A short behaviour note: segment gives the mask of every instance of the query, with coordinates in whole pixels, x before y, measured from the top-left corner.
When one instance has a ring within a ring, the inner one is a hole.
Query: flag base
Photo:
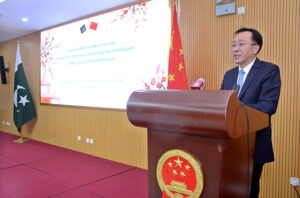
[[[21,137],[18,139],[13,141],[13,142],[18,143],[24,143],[30,141],[29,139],[25,139],[22,137]]]

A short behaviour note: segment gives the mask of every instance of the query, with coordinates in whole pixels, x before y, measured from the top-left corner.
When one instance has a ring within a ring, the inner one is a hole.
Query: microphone
[[[197,90],[205,90],[205,79],[201,78],[197,79],[199,80],[193,82],[190,87],[192,88],[190,89]]]
[[[240,87],[240,86],[236,84],[235,84],[232,89],[233,90],[237,92],[238,94]]]

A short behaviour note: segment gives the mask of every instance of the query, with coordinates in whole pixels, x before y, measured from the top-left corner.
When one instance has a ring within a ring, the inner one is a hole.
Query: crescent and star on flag
[[[21,103],[23,104],[23,107],[25,107],[26,103],[30,102],[27,98],[28,96],[27,95],[23,96],[20,95],[20,99],[19,102],[17,101],[18,99],[18,90],[21,89],[26,90],[25,88],[19,85],[17,85],[17,87],[14,93],[14,103],[15,107],[18,107],[18,103]]]

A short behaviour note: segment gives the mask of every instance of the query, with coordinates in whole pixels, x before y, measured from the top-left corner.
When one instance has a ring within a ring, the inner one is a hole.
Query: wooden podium
[[[240,102],[235,91],[187,91],[176,90],[158,91],[150,91],[135,91],[130,97],[127,103],[127,115],[130,121],[133,125],[148,128],[148,192],[149,198],[157,198],[162,197],[162,192],[158,183],[156,175],[156,170],[158,161],[164,153],[173,149],[177,149],[185,151],[191,154],[200,161],[204,176],[204,186],[203,191],[200,197],[204,198],[239,198],[247,196],[248,166],[248,136],[247,113],[249,123],[250,169],[250,186],[252,172],[255,138],[255,131],[267,127],[269,123],[269,115],[246,106],[247,114]]]

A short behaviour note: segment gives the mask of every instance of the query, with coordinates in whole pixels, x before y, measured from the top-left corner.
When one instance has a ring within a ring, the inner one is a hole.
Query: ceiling
[[[53,26],[67,22],[113,8],[130,3],[140,1],[138,0],[6,0],[0,4],[0,43],[5,41],[26,35]],[[20,19],[24,17],[28,18],[28,22],[24,22]]]

